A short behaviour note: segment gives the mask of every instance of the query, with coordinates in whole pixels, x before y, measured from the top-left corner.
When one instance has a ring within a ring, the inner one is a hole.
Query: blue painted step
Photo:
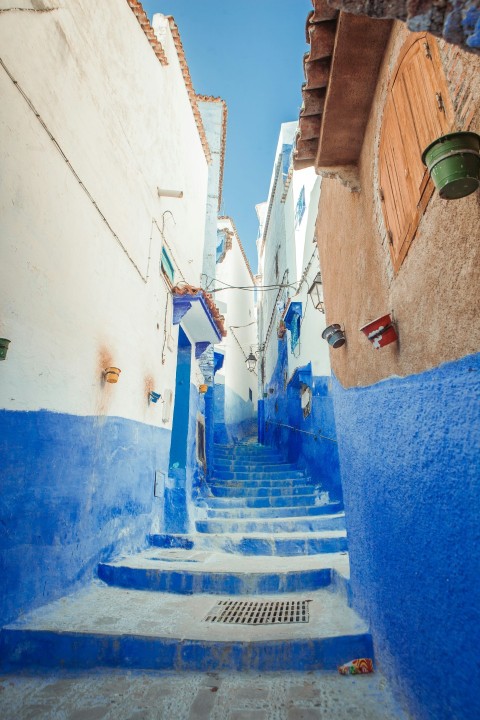
[[[274,572],[254,573],[242,571],[234,572],[218,572],[173,568],[151,567],[152,563],[145,567],[130,567],[126,565],[102,563],[98,565],[98,577],[108,585],[130,589],[172,593],[184,595],[200,594],[241,595],[276,594],[291,592],[307,592],[328,586],[331,582],[331,572],[330,568],[310,569],[287,572]]]
[[[154,547],[167,548],[183,547],[212,550],[243,555],[281,556],[286,557],[329,553],[346,552],[348,548],[347,539],[345,531],[335,531],[333,532],[305,533],[293,533],[272,535],[267,533],[262,533],[246,535],[240,534],[214,534],[182,535],[154,534],[149,537],[150,542]]]
[[[272,507],[276,508],[298,506],[313,506],[316,500],[316,495],[311,493],[307,495],[295,495],[248,497],[233,496],[231,497],[213,497],[207,496],[203,497],[199,504],[212,508],[231,508],[235,507],[244,508],[263,508]]]
[[[207,509],[208,518],[268,518],[289,517],[315,516],[340,512],[343,508],[343,504],[339,502],[337,503],[330,503],[323,505],[314,505],[308,506],[300,505],[296,507],[283,507],[280,512],[278,508],[273,507],[257,508],[234,507],[227,509]]]
[[[215,461],[213,465],[213,471],[221,470],[220,471],[226,470],[242,472],[253,472],[251,471],[266,472],[288,470],[292,470],[296,471],[298,469],[296,464],[283,462],[279,463],[249,463],[226,461]]]
[[[214,479],[225,480],[233,480],[256,481],[266,480],[264,481],[281,480],[306,479],[305,474],[298,471],[285,470],[287,471],[272,471],[267,473],[253,472],[222,471],[214,473]]]
[[[294,478],[274,478],[270,479],[269,477],[263,478],[225,478],[213,477],[209,484],[225,487],[236,487],[240,496],[243,494],[243,489],[249,488],[264,487],[281,488],[296,487],[300,485],[310,485],[309,479],[304,476]],[[316,487],[312,483],[310,487]]]
[[[295,484],[284,485],[281,487],[242,487],[240,493],[239,486],[227,486],[210,483],[209,488],[213,495],[217,497],[235,497],[239,495],[243,497],[255,497],[297,495],[315,495],[315,488],[313,485]]]
[[[221,519],[199,520],[195,523],[197,532],[204,533],[255,533],[259,532],[270,533],[305,532],[315,532],[323,530],[342,530],[345,526],[345,522],[343,512],[335,515],[327,515],[314,517],[280,518],[274,520],[261,518],[251,519]]]
[[[28,668],[58,668],[87,669],[99,667],[115,667],[138,669],[212,672],[227,671],[262,672],[335,670],[338,666],[356,657],[373,657],[373,647],[371,635],[367,632],[343,636],[304,638],[290,640],[232,641],[211,641],[132,634],[77,633],[69,631],[59,633],[47,630],[13,630],[2,630],[0,637],[1,670],[5,672]]]

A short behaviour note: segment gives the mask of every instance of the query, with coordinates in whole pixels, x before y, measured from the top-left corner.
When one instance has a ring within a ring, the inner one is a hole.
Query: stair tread
[[[96,580],[90,586],[59,600],[37,609],[5,627],[3,632],[21,631],[118,637],[133,636],[147,638],[168,638],[178,640],[198,640],[208,644],[238,641],[245,643],[262,641],[289,640],[350,636],[369,634],[365,623],[346,603],[343,598],[325,589],[307,592],[305,599],[310,599],[310,622],[305,623],[252,626],[201,622],[207,614],[224,596],[208,594],[181,596],[151,591],[127,590],[106,585]],[[263,600],[278,601],[278,596],[255,595],[250,598],[256,602]],[[299,600],[299,593],[282,594],[282,600]]]
[[[344,577],[349,578],[349,562],[348,553],[344,552],[321,555],[308,555],[297,557],[288,557],[274,556],[269,559],[267,567],[263,556],[244,556],[205,550],[163,549],[152,547],[138,554],[122,557],[103,564],[121,567],[153,569],[160,569],[164,571],[186,571],[194,573],[243,574],[253,575],[260,574],[299,572],[303,570],[328,569],[334,569]]]

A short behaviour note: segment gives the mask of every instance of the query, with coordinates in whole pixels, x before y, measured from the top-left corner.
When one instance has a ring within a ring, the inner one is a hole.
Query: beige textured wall
[[[409,33],[401,23],[396,23],[386,50],[368,124],[359,165],[361,193],[351,192],[336,180],[324,178],[318,216],[323,220],[317,232],[324,282],[328,325],[336,321],[345,327],[347,342],[341,349],[331,351],[332,369],[344,386],[367,385],[393,375],[403,376],[416,373],[480,350],[480,191],[457,201],[445,201],[435,192],[420,223],[416,236],[398,273],[394,275],[389,253],[378,190],[377,172],[379,136],[388,82],[400,50]],[[480,132],[480,59],[439,41],[439,47],[456,115],[456,128]],[[358,329],[367,322],[393,309],[400,341],[377,351]]]

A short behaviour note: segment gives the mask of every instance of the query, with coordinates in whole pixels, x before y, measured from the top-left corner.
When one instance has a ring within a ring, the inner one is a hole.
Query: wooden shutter
[[[390,240],[390,249],[395,272],[399,269],[414,237],[421,217],[433,192],[433,185],[421,158],[422,152],[433,140],[451,130],[453,119],[453,112],[444,75],[441,66],[436,41],[430,36],[416,34],[408,40],[402,52],[388,92],[382,128],[379,169],[385,220]]]

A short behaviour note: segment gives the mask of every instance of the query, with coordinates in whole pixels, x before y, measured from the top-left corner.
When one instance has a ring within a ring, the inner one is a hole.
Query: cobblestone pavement
[[[383,678],[377,674],[366,676],[341,676],[335,673],[219,673],[212,674],[109,670],[4,675],[0,677],[0,717],[5,720],[278,720],[407,720],[395,704]]]

